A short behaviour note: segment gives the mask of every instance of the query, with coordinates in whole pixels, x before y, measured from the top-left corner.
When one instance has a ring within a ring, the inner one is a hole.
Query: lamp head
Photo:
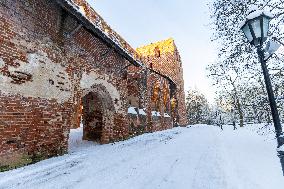
[[[267,40],[269,27],[269,23],[273,16],[272,14],[266,11],[256,11],[258,10],[251,12],[246,18],[246,19],[241,25],[241,29],[244,33],[249,42],[253,45],[257,47],[260,46]]]

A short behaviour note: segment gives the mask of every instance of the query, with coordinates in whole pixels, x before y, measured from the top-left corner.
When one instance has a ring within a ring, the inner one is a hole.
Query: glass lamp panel
[[[253,38],[253,37],[249,28],[248,23],[242,28],[242,29],[245,35],[249,41],[250,42],[252,42]]]
[[[256,18],[256,19],[251,21],[251,25],[253,30],[256,37],[256,38],[260,38],[261,36],[261,31],[260,18],[262,17],[260,17]]]
[[[267,37],[269,28],[269,24],[270,18],[264,16],[263,19],[263,34],[265,38]]]

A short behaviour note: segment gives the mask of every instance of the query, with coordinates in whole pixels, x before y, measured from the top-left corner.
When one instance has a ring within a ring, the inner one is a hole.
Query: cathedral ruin
[[[173,39],[169,39],[134,49],[118,34],[108,26],[104,20],[83,0],[0,0],[0,153],[0,167],[15,167],[66,153],[68,148],[68,140],[70,129],[79,127],[83,124],[83,140],[96,141],[103,144],[126,139],[147,132],[153,132],[187,124],[184,90],[182,62],[178,51]]]

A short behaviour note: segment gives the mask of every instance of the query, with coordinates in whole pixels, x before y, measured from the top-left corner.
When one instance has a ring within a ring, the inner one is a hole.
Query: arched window
[[[170,96],[169,91],[169,87],[166,82],[164,82],[163,87],[163,98],[164,106],[166,109],[167,111],[168,109],[168,103]]]
[[[153,87],[152,98],[152,102],[154,106],[155,107],[151,107],[154,108],[155,110],[159,110],[160,108],[160,98],[159,100],[160,96],[160,90],[161,92],[160,87],[160,82],[158,81],[156,82],[155,83]]]
[[[154,63],[150,62],[149,67],[152,68],[153,68],[153,64]]]

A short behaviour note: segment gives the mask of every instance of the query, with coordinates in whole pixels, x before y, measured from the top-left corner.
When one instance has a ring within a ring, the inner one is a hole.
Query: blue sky
[[[93,7],[115,31],[116,31],[129,43],[135,48],[153,42],[173,37],[179,50],[183,63],[185,85],[185,89],[193,88],[197,88],[203,92],[212,103],[214,95],[209,79],[206,78],[206,73],[205,69],[206,65],[214,62],[215,58],[214,47],[210,40],[211,32],[209,26],[210,22],[209,17],[209,10],[207,4],[209,0],[145,0],[141,1],[135,0],[87,0]]]

